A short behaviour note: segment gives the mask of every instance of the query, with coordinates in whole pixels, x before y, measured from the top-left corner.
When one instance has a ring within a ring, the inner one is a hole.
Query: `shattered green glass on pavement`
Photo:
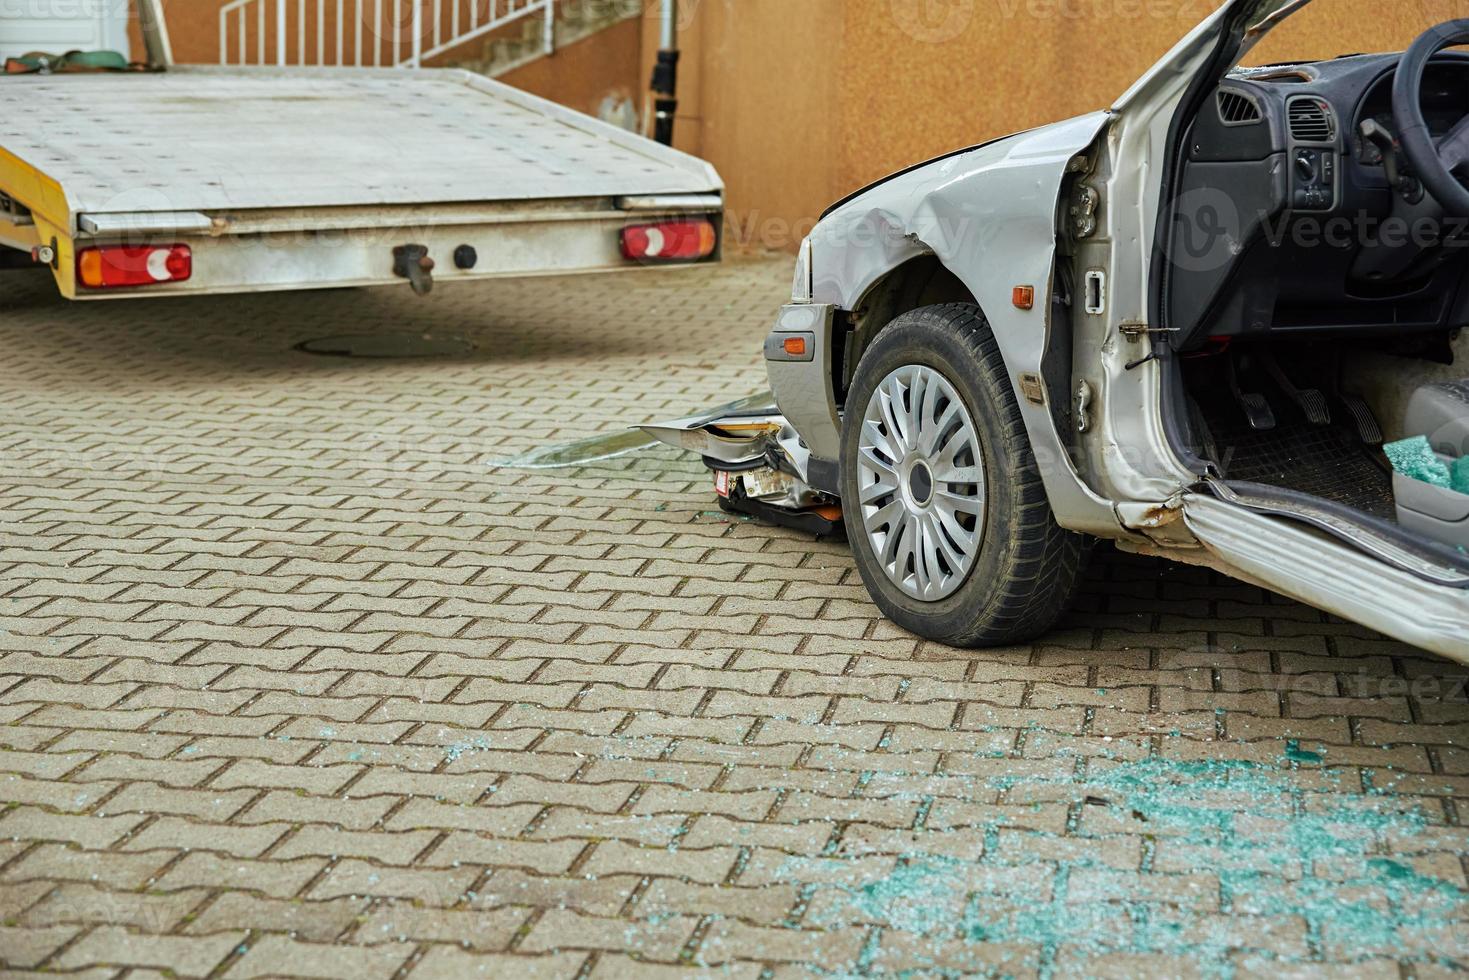
[[[916,957],[926,975],[1073,976],[1108,958],[1159,954],[1181,958],[1206,976],[1227,977],[1315,963],[1363,961],[1381,956],[1454,970],[1469,961],[1469,895],[1458,885],[1384,854],[1389,840],[1395,854],[1434,850],[1429,820],[1414,800],[1398,797],[1391,786],[1360,788],[1357,769],[1322,769],[1326,756],[1289,741],[1275,764],[1222,761],[1079,759],[1073,775],[976,779],[975,800],[997,792],[1070,803],[1067,832],[1014,829],[1014,818],[987,826],[985,853],[979,862],[942,855],[942,831],[916,830],[911,851],[882,877],[835,876],[830,862],[791,857],[780,870],[780,880],[805,886],[811,898],[807,927],[832,928],[855,922],[878,926],[883,938],[868,944],[855,962],[829,965],[829,976],[890,976],[882,967],[884,943],[902,933],[907,962],[915,961],[912,937],[921,938]],[[1140,868],[1103,860],[1107,838],[1144,840]],[[1177,852],[1187,873],[1170,874],[1169,857]],[[1086,846],[1067,849],[1064,841],[1080,837]],[[1038,854],[1079,855],[1049,862]],[[861,856],[846,856],[856,873]]]

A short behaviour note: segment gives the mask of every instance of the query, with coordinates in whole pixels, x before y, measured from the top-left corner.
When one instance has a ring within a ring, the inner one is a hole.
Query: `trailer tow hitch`
[[[429,256],[427,246],[414,244],[394,247],[394,275],[408,279],[415,294],[422,296],[431,292],[433,285],[432,273],[436,265],[435,261]]]

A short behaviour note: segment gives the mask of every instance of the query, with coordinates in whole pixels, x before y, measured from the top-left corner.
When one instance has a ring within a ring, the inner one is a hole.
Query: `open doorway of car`
[[[1221,497],[1244,506],[1305,521],[1383,559],[1440,581],[1469,574],[1469,497],[1398,473],[1407,452],[1469,491],[1469,389],[1469,190],[1458,182],[1458,168],[1469,164],[1469,55],[1452,47],[1469,41],[1469,22],[1441,26],[1415,5],[1367,20],[1349,15],[1363,6],[1350,0],[1276,1],[1242,7],[1179,106],[1170,134],[1151,278],[1151,315],[1163,376],[1165,426],[1180,457]]]

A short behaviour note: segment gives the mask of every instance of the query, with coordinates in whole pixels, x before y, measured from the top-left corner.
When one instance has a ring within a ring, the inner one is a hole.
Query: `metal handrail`
[[[391,21],[385,21],[386,0],[230,0],[219,11],[220,65],[335,65],[340,66],[419,68],[425,61],[512,24],[539,15],[543,21],[543,54],[554,52],[555,0],[392,0]],[[308,24],[315,27],[314,62],[311,57]],[[403,7],[410,5],[405,23]]]

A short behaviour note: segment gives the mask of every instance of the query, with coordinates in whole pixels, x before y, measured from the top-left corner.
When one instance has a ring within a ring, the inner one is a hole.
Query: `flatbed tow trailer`
[[[80,300],[163,295],[199,295],[409,283],[422,294],[439,281],[593,272],[719,259],[724,189],[716,170],[701,160],[479,75],[461,70],[173,66],[156,0],[140,0],[151,61],[159,70],[122,73],[0,76],[0,249],[17,250],[50,267],[63,297]]]

